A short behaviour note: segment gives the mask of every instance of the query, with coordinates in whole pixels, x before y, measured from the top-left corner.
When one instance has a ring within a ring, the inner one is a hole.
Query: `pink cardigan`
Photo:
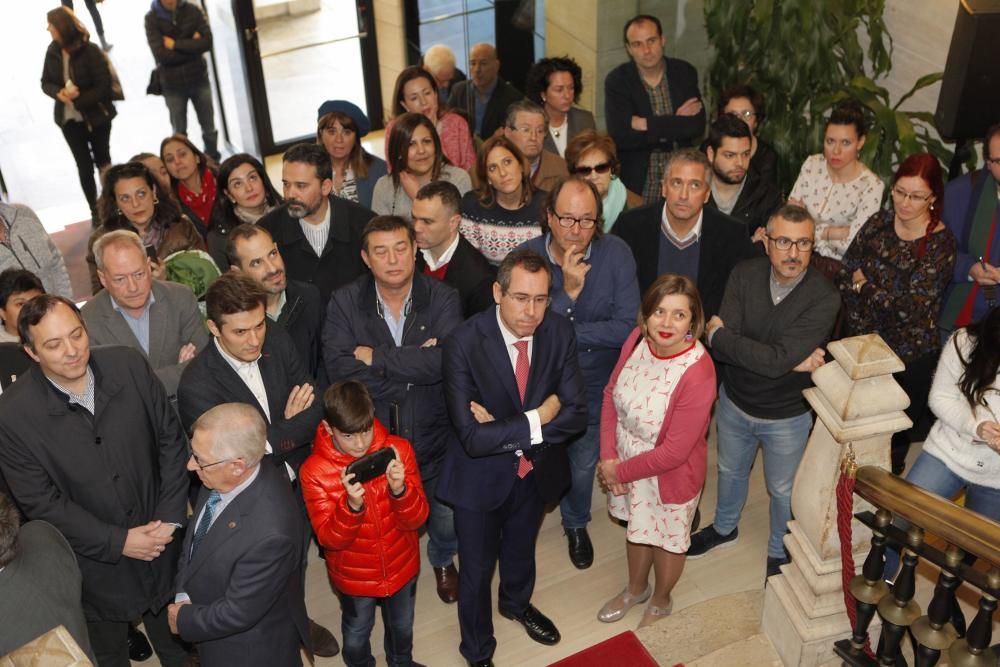
[[[453,165],[465,170],[472,169],[475,165],[477,156],[468,124],[464,118],[455,112],[446,112],[440,119],[436,125],[444,155]],[[390,133],[396,119],[392,119],[386,125],[384,137],[384,150],[387,165],[391,165],[393,161],[388,157]]]
[[[621,462],[618,468],[618,478],[623,483],[654,476],[658,478],[661,502],[677,504],[689,501],[701,491],[706,477],[707,455],[706,436],[711,416],[711,409],[716,397],[716,379],[713,361],[707,352],[684,373],[674,390],[653,450]],[[601,460],[619,458],[616,439],[617,413],[613,400],[613,392],[619,375],[637,345],[643,343],[641,331],[637,327],[624,343],[620,357],[604,390],[600,427]]]

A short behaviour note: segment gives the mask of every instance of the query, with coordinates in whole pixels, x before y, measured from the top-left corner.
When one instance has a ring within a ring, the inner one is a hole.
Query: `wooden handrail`
[[[877,507],[883,508],[966,552],[986,561],[996,568],[1000,568],[1000,524],[931,493],[877,466],[861,466],[857,472],[854,492]]]

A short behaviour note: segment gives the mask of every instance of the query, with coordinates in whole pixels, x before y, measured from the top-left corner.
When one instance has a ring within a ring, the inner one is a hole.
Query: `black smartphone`
[[[158,261],[158,257],[156,247],[152,245],[147,245],[145,246],[147,257],[154,261]]]
[[[365,455],[348,465],[346,470],[348,475],[355,474],[353,481],[357,483],[364,483],[384,474],[390,462],[395,459],[395,451],[391,448],[387,447]]]

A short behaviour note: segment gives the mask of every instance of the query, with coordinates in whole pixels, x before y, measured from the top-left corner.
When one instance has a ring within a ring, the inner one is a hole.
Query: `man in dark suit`
[[[281,471],[270,465],[261,465],[268,432],[259,411],[249,405],[233,403],[216,406],[200,417],[194,426],[188,470],[197,473],[203,484],[194,513],[193,526],[184,539],[177,578],[175,602],[168,607],[171,630],[197,646],[200,662],[207,667],[235,665],[248,666],[301,665],[299,643],[309,647],[309,624],[305,609],[302,570],[302,553],[305,527],[293,493]]]
[[[81,309],[93,345],[122,345],[139,350],[144,354],[171,397],[175,396],[181,375],[188,362],[208,343],[209,337],[201,316],[195,296],[189,287],[171,282],[153,280],[150,262],[142,241],[136,233],[128,230],[114,230],[95,240],[93,250],[99,279],[104,288]]]
[[[612,232],[623,239],[631,248],[636,261],[639,289],[642,294],[661,274],[669,272],[686,275],[696,282],[707,318],[718,312],[727,280],[733,267],[743,259],[761,254],[751,243],[745,226],[714,209],[705,208],[705,204],[711,193],[712,169],[705,155],[696,149],[683,149],[670,154],[661,190],[664,202],[629,210],[621,214]]]
[[[492,290],[496,271],[483,254],[460,235],[459,228],[461,220],[461,195],[454,185],[445,181],[436,181],[423,186],[417,193],[413,203],[412,218],[416,236],[416,243],[420,250],[416,256],[417,271],[440,280],[453,287],[459,292],[463,315],[465,319],[494,305]]]
[[[469,120],[471,129],[475,135],[484,141],[490,137],[504,124],[507,108],[510,104],[523,98],[523,94],[513,86],[499,77],[500,62],[495,48],[492,44],[480,43],[472,46],[469,56],[469,80],[455,83],[449,97],[448,103],[451,108],[463,111]]]
[[[171,597],[179,540],[173,540],[175,529],[185,526],[188,483],[184,466],[186,439],[163,387],[141,354],[127,347],[112,346],[91,349],[84,321],[72,301],[46,293],[26,303],[19,316],[19,331],[26,351],[37,364],[0,396],[0,466],[17,503],[29,520],[41,519],[54,525],[66,538],[76,555],[83,579],[82,601],[91,645],[100,665],[129,666],[128,623],[141,617],[162,665],[178,667],[186,660],[186,650],[168,632],[166,606]]]
[[[782,205],[781,196],[776,185],[766,180],[754,169],[750,168],[751,160],[752,134],[744,120],[729,114],[724,114],[711,124],[705,150],[714,174],[711,183],[711,196],[705,206],[716,209],[745,224],[751,239],[758,229],[765,226],[771,214]]]
[[[0,617],[3,621],[3,630],[0,634],[0,655],[5,655],[60,625],[64,626],[82,650],[94,661],[81,604],[82,579],[73,550],[57,529],[43,521],[31,521],[20,527],[20,516],[12,500],[0,491]]]
[[[320,334],[323,318],[323,307],[318,289],[313,285],[288,278],[281,253],[267,230],[257,225],[240,224],[229,233],[226,252],[230,262],[230,270],[243,273],[254,279],[267,294],[266,314],[268,318],[286,331],[295,343],[304,365],[312,377],[326,376],[321,364],[321,349]]]
[[[182,376],[178,396],[178,408],[182,421],[189,432],[198,418],[210,409],[223,403],[238,402],[255,406],[267,424],[267,456],[264,462],[277,468],[298,489],[296,472],[310,452],[312,440],[322,416],[322,403],[314,400],[314,381],[300,360],[298,351],[288,334],[266,317],[267,294],[251,277],[235,272],[228,272],[215,281],[205,295],[209,329],[214,339],[189,365]],[[317,655],[327,657],[338,654],[339,646],[330,632],[318,624],[311,623],[312,645]],[[305,517],[305,508],[300,493],[295,493],[299,500],[300,513]],[[304,560],[306,544],[301,554]]]
[[[667,153],[677,148],[689,146],[703,136],[706,119],[698,88],[697,72],[691,64],[683,60],[664,57],[665,41],[659,19],[650,15],[640,15],[628,20],[624,30],[625,46],[632,60],[613,69],[605,78],[605,113],[608,132],[615,142],[621,164],[620,178],[628,189],[643,196],[646,204],[657,201]]]
[[[547,313],[551,276],[547,261],[532,250],[517,249],[502,261],[494,288],[495,310],[482,312],[455,330],[445,343],[444,368],[446,402],[461,445],[453,445],[447,453],[438,486],[438,496],[453,505],[461,565],[459,593],[460,651],[472,666],[490,666],[497,642],[493,635],[491,585],[493,569],[499,557],[499,614],[522,623],[531,639],[547,644],[557,643],[561,636],[553,623],[530,603],[535,579],[535,541],[546,503],[555,503],[570,484],[570,468],[564,444],[587,427],[587,414],[584,383],[579,367],[572,323],[553,313]]]
[[[365,223],[374,216],[373,212],[357,204],[333,195],[332,169],[328,155],[322,146],[311,143],[294,145],[283,156],[282,177],[284,204],[261,218],[257,223],[272,235],[287,265],[289,278],[313,284],[319,289],[322,304],[326,302],[334,289],[355,279],[366,271],[360,257],[360,236]]]

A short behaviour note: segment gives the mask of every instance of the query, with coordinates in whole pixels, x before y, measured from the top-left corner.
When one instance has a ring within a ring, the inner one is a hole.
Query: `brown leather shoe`
[[[450,564],[442,568],[434,567],[433,570],[437,588],[437,593],[441,600],[446,603],[453,603],[457,601],[458,597],[458,572],[454,564]]]
[[[333,635],[329,630],[309,618],[310,628],[310,637],[314,655],[321,657],[332,657],[337,655],[340,651],[339,644]]]

